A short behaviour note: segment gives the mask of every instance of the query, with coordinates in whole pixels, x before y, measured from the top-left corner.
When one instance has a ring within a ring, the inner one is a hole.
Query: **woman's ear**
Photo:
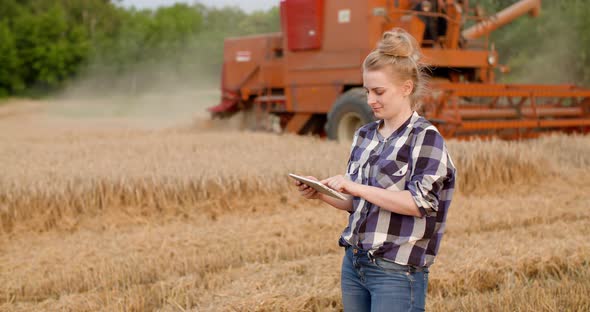
[[[411,80],[406,80],[402,85],[402,91],[404,96],[406,97],[412,94],[412,93],[414,86],[413,81]]]

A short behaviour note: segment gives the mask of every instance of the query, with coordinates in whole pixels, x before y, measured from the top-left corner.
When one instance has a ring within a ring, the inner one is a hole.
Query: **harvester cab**
[[[241,112],[248,128],[271,129],[301,134],[310,133],[325,135],[332,139],[349,140],[356,129],[374,118],[367,104],[362,84],[361,64],[365,56],[375,47],[383,32],[394,27],[404,28],[417,39],[422,48],[425,63],[430,66],[432,76],[429,94],[423,99],[421,114],[436,124],[443,135],[449,137],[493,136],[507,138],[533,137],[547,131],[590,132],[590,91],[573,85],[498,84],[495,75],[499,68],[498,53],[488,38],[491,32],[523,15],[537,16],[540,12],[541,0],[522,0],[495,14],[487,15],[478,7],[472,7],[468,0],[434,0],[426,1],[404,0],[282,0],[280,4],[281,32],[277,33],[226,39],[224,43],[224,59],[221,85],[222,97],[220,104],[209,109],[214,117],[227,117]]]

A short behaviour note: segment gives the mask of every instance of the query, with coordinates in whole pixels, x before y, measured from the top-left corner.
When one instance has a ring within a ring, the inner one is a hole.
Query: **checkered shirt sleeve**
[[[438,210],[439,202],[444,186],[444,182],[454,169],[447,154],[447,149],[442,136],[434,129],[427,129],[418,133],[412,152],[412,165],[413,171],[407,187],[420,211],[422,216],[434,216]]]

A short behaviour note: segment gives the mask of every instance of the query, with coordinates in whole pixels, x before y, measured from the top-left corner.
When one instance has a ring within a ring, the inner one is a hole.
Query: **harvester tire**
[[[360,88],[355,88],[347,91],[340,96],[335,102],[327,116],[326,131],[329,139],[336,140],[342,142],[348,142],[352,141],[355,132],[358,128],[367,123],[376,120],[371,109],[367,104],[367,99],[365,90]]]

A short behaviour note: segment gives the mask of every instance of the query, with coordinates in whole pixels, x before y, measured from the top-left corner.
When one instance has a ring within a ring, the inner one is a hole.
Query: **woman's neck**
[[[385,137],[387,137],[397,130],[412,114],[413,112],[409,107],[406,111],[405,109],[395,116],[391,118],[383,120],[383,125],[380,132]]]

